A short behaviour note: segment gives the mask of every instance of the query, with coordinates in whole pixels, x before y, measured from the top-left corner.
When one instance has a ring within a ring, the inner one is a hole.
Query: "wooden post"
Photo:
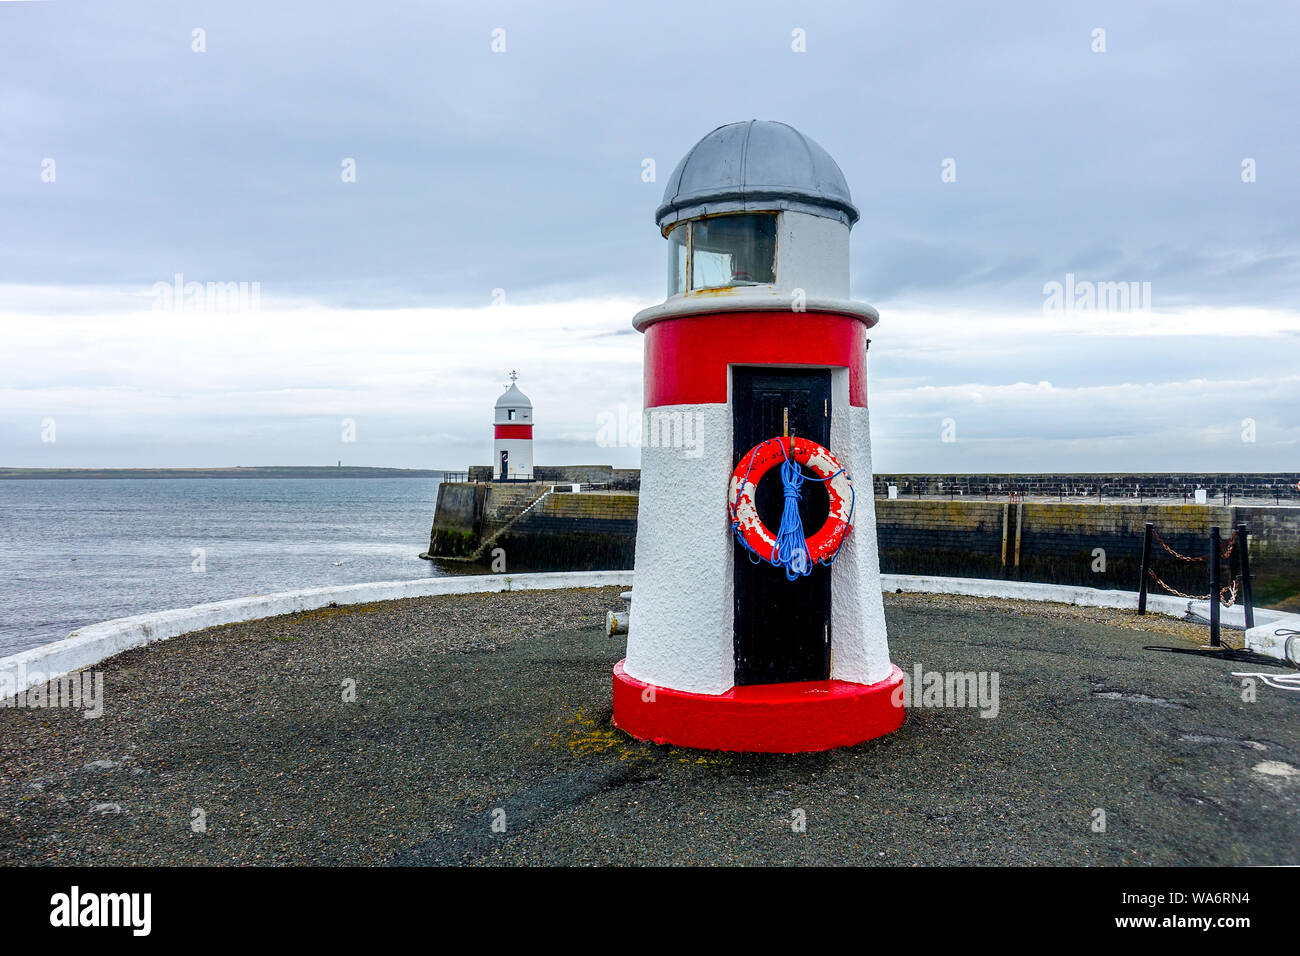
[[[1003,524],[1002,535],[1001,558],[1002,572],[1005,577],[1007,573],[1008,528],[1009,520],[1010,502],[1003,504]]]
[[[1237,528],[1237,546],[1240,552],[1241,590],[1246,625],[1247,629],[1255,627],[1253,608],[1253,586],[1249,564],[1247,527],[1245,523],[1238,523]]]
[[[1153,522],[1146,522],[1145,527],[1141,561],[1138,606],[1137,615],[1145,615],[1146,609],[1153,529]]]
[[[1220,604],[1219,599],[1221,586],[1220,540],[1220,526],[1212,526],[1210,530],[1209,580],[1210,592],[1210,645],[1217,648],[1221,646],[1220,635]]]
[[[1019,502],[1015,505],[1016,511],[1016,525],[1014,549],[1014,567],[1016,576],[1019,576],[1022,531],[1023,509],[1023,503]]]

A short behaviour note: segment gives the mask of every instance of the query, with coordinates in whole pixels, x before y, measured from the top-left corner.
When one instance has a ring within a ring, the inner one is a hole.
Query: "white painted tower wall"
[[[732,467],[732,418],[730,404],[667,405],[658,410],[690,416],[697,426],[695,447],[642,447],[638,532],[635,557],[636,581],[631,610],[625,671],[632,677],[647,683],[702,694],[723,694],[734,686],[733,548],[738,547],[728,521],[727,496]],[[832,678],[868,685],[886,679],[890,673],[876,537],[868,409],[849,405],[848,368],[832,369],[831,450],[852,478],[856,495],[852,529],[832,569]],[[713,503],[702,511],[700,502]]]
[[[531,477],[533,473],[533,441],[529,439],[505,439],[499,438],[494,440],[493,474],[497,477]],[[504,450],[508,452],[508,463],[509,475],[500,475],[501,453]]]
[[[534,469],[533,452],[533,440],[529,438],[502,438],[494,436],[494,452],[492,462],[493,477],[531,477]],[[513,384],[501,400],[508,404],[498,404],[495,409],[494,426],[533,426],[533,408]],[[508,474],[501,475],[501,454],[503,450],[508,452]]]

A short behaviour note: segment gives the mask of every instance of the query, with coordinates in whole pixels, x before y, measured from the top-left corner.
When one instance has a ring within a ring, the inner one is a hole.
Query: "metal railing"
[[[512,475],[506,478],[494,477],[487,478],[478,476],[471,478],[468,472],[443,472],[441,481],[445,483],[529,483],[536,480],[532,474],[524,475]]]
[[[1190,601],[1207,600],[1209,605],[1210,645],[1214,647],[1221,647],[1220,622],[1220,607],[1230,607],[1240,598],[1242,602],[1246,629],[1254,627],[1253,577],[1249,561],[1249,533],[1246,523],[1239,523],[1231,533],[1228,547],[1223,546],[1220,527],[1216,525],[1209,529],[1208,553],[1200,556],[1183,555],[1167,544],[1155,529],[1153,522],[1145,522],[1139,582],[1137,614],[1145,615],[1150,581],[1167,592]],[[1163,581],[1155,569],[1156,553],[1153,549],[1153,539],[1172,560],[1184,563],[1207,563],[1208,591],[1207,595],[1192,595],[1180,591]],[[1229,559],[1228,584],[1224,584],[1222,560]]]
[[[1028,500],[1069,502],[1152,503],[1196,503],[1196,491],[1205,491],[1205,504],[1222,505],[1249,502],[1300,505],[1300,486],[1284,481],[1199,486],[1191,484],[1145,486],[1129,481],[1100,481],[1093,483],[1021,483],[1012,482],[982,483],[954,480],[922,483],[919,487],[910,482],[897,486],[897,498],[1001,501],[1005,500],[1020,501]],[[876,477],[876,497],[886,498],[891,484],[887,479]]]

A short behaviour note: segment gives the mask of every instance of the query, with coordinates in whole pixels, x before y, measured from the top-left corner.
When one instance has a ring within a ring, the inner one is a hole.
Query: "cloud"
[[[266,289],[351,308],[479,304],[498,286],[532,298],[651,297],[662,288],[663,248],[650,219],[666,177],[689,145],[719,123],[755,116],[788,119],[837,156],[860,207],[855,295],[887,302],[919,291],[989,305],[1071,270],[1153,282],[1171,304],[1280,305],[1294,300],[1300,278],[1300,197],[1285,171],[1300,166],[1300,133],[1279,121],[1299,81],[1295,11],[1225,22],[1218,3],[1180,3],[1177,24],[1160,9],[1107,4],[1092,16],[1108,25],[1108,52],[1091,52],[1092,20],[1026,0],[934,18],[923,8],[802,7],[795,16],[809,40],[805,54],[790,52],[791,11],[775,1],[710,6],[671,1],[654,7],[500,6],[489,21],[474,9],[408,7],[328,12],[306,3],[220,5],[197,12],[148,1],[97,14],[72,4],[8,5],[0,13],[0,102],[5,105],[6,137],[0,148],[1,282],[147,284],[180,271],[205,279],[261,281]],[[720,97],[702,95],[698,69],[664,69],[663,64],[692,46],[707,51],[709,76],[745,78]],[[207,52],[190,50],[195,18],[206,29]],[[506,53],[489,49],[493,25],[506,29]],[[56,183],[39,179],[44,157],[57,161]],[[641,181],[642,159],[656,160],[658,182]],[[940,182],[940,162],[955,159],[957,181]],[[1257,182],[1240,181],[1245,157],[1257,161]],[[345,157],[357,162],[357,182],[340,181]],[[76,67],[50,71],[52,58]]]
[[[463,469],[490,457],[492,407],[512,367],[537,408],[538,461],[637,464],[636,448],[604,448],[595,443],[600,415],[639,415],[642,377],[640,335],[623,335],[639,303],[620,298],[463,309],[356,310],[298,303],[246,313],[146,310],[79,313],[87,301],[81,290],[25,288],[14,294],[31,312],[0,314],[0,461],[14,465],[174,465],[346,463]],[[872,331],[869,378],[876,465],[879,470],[1141,470],[1200,467],[1218,470],[1293,468],[1297,430],[1292,412],[1300,391],[1290,352],[1275,343],[1293,339],[1294,314],[1267,310],[1094,317],[1096,321],[1062,322],[1036,314],[940,312],[898,305]],[[1247,447],[1239,436],[1243,418],[1255,419],[1257,440]],[[940,442],[941,422],[951,417],[957,424],[957,443]],[[56,421],[58,441],[41,442],[42,422]],[[344,419],[354,423],[356,442],[342,441]]]
[[[491,401],[512,366],[539,407],[538,460],[636,462],[636,450],[592,447],[597,412],[639,408],[641,338],[628,329],[632,313],[663,298],[666,248],[651,218],[676,159],[715,125],[749,117],[785,119],[837,157],[863,215],[853,234],[853,295],[881,308],[869,361],[878,468],[1294,468],[1295,349],[1300,278],[1300,129],[1287,121],[1300,80],[1296,11],[1229,17],[1208,0],[1165,7],[1103,2],[1088,13],[1027,0],[950,9],[775,3],[621,5],[383,6],[360,8],[234,2],[195,9],[148,0],[126,5],[0,4],[0,388],[0,461],[12,464],[350,463],[450,467],[487,460]],[[259,283],[259,313],[153,313],[151,288],[179,273],[194,281]],[[1150,312],[1045,314],[1043,286],[1070,275],[1086,281],[1151,283]],[[957,418],[959,442],[939,446],[935,416]],[[1242,417],[1258,420],[1258,442],[1232,441]],[[59,421],[57,443],[39,442],[41,420]],[[356,419],[358,442],[340,444],[341,419]],[[1091,30],[1106,27],[1107,52],[1091,52]],[[790,51],[792,28],[806,30],[807,53]],[[507,52],[491,52],[492,28],[506,29]],[[206,53],[191,51],[194,27],[206,30]],[[956,181],[940,181],[943,160],[955,160]],[[356,183],[339,176],[345,159],[356,161]],[[655,160],[657,182],[642,181],[644,159]]]

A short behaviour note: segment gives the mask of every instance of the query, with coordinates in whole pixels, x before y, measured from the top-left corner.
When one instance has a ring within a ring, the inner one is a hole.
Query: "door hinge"
[[[824,417],[828,417],[829,413],[828,408],[828,399],[824,399]]]

